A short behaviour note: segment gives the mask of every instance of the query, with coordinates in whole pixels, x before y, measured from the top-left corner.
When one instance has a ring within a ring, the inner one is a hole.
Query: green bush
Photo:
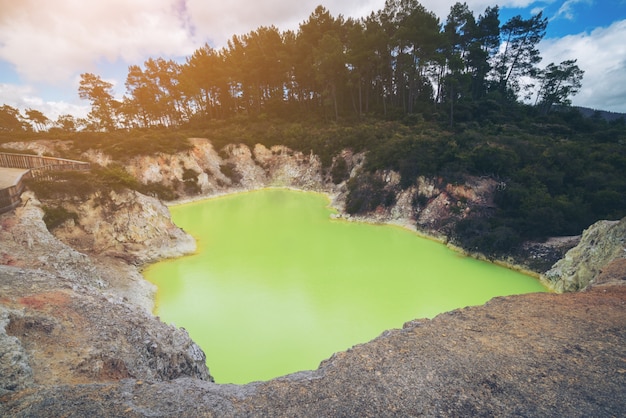
[[[227,164],[220,165],[220,171],[227,177],[231,180],[233,184],[237,184],[241,181],[242,177],[242,176],[237,170],[235,164],[231,163],[225,163]]]
[[[334,184],[339,184],[344,181],[348,179],[350,174],[346,160],[342,156],[337,156],[331,168],[331,179]]]
[[[111,190],[119,191],[125,188],[135,190],[139,190],[141,186],[140,182],[128,172],[126,170],[123,166],[116,164],[112,164],[104,168],[92,170],[92,175],[96,177],[96,180],[99,184],[99,189],[113,189]]]
[[[395,203],[396,189],[387,187],[384,182],[378,175],[371,173],[362,173],[350,179],[348,183],[348,193],[346,201],[346,211],[350,214],[363,214],[372,212],[380,206],[389,207]]]
[[[521,243],[521,238],[514,228],[503,225],[498,225],[496,219],[489,219],[481,217],[472,217],[461,220],[455,225],[454,234],[454,239],[457,244],[468,251],[475,252],[480,252],[488,256],[495,256],[508,254],[518,248]]]
[[[78,222],[78,215],[74,212],[69,211],[62,207],[58,206],[53,207],[44,205],[42,208],[44,212],[43,220],[46,225],[47,229],[51,231],[56,228],[60,226],[68,220],[72,219],[76,222]]]
[[[175,200],[179,197],[172,188],[166,186],[160,183],[156,182],[152,182],[141,186],[138,191],[143,194],[157,198],[164,201],[171,201]]]
[[[100,190],[98,178],[92,172],[72,171],[64,171],[60,172],[49,172],[49,178],[39,179],[28,179],[26,182],[27,187],[34,192],[39,199],[48,200],[61,200],[75,197],[83,200],[94,193]]]

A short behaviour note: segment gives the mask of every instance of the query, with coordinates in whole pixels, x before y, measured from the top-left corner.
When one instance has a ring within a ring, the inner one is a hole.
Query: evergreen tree
[[[519,15],[512,18],[501,27],[501,34],[504,46],[502,52],[498,54],[495,69],[495,79],[497,88],[504,97],[517,98],[518,92],[532,86],[524,86],[520,83],[523,76],[535,77],[537,73],[537,65],[542,59],[537,46],[544,36],[549,19],[543,17],[542,12],[538,14],[528,19],[524,19]]]
[[[23,120],[23,118],[19,110],[15,108],[8,105],[4,105],[0,107],[0,131],[5,132],[14,132],[23,131],[27,129],[27,124]]]
[[[117,116],[115,111],[120,103],[116,103],[113,92],[113,84],[109,82],[102,80],[100,76],[89,73],[82,73],[78,92],[81,99],[90,101],[92,108],[88,116],[89,122],[88,128],[98,131],[111,131],[117,128],[116,120]]]
[[[557,105],[566,106],[571,104],[570,97],[578,93],[582,85],[582,80],[584,73],[576,64],[577,60],[568,60],[561,62],[558,66],[551,62],[539,75],[539,79],[541,83],[537,96],[536,103],[543,114],[549,112],[553,105]]]
[[[50,121],[42,112],[34,109],[28,108],[26,112],[27,119],[33,124],[37,131],[42,132],[47,130],[47,127]]]

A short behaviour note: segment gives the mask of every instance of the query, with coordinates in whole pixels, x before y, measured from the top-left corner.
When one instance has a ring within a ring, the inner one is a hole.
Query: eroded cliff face
[[[190,139],[193,147],[190,151],[169,155],[143,156],[132,159],[126,166],[127,170],[144,184],[157,183],[176,188],[183,197],[206,196],[271,186],[294,187],[310,190],[327,190],[322,173],[322,168],[318,157],[293,151],[283,146],[274,146],[269,149],[259,143],[252,149],[242,144],[231,144],[218,151],[214,149],[212,144],[208,139],[194,138]]]
[[[160,154],[136,157],[125,163],[125,169],[145,185],[158,184],[175,190],[179,201],[209,197],[223,194],[274,186],[326,192],[332,197],[332,204],[344,218],[364,221],[398,224],[448,243],[458,221],[475,215],[487,216],[494,207],[493,198],[499,185],[494,179],[470,177],[462,184],[450,184],[439,178],[417,177],[410,187],[400,188],[400,175],[395,171],[382,170],[368,175],[390,198],[391,204],[381,204],[357,216],[350,216],[346,212],[349,183],[357,181],[366,174],[362,168],[368,156],[346,150],[335,156],[331,167],[323,167],[317,156],[294,151],[284,146],[266,147],[260,144],[251,148],[242,144],[230,144],[217,151],[208,139],[191,138],[191,150],[170,155]],[[154,221],[164,214],[155,214],[152,209],[144,210],[142,201],[150,198],[137,193],[127,192],[108,196],[95,196],[80,204],[68,202],[64,205],[67,210],[78,214],[79,223],[68,222],[54,233],[75,248],[100,254],[116,255],[136,264],[149,262],[160,256],[174,256],[192,250],[192,243],[178,237],[163,240],[164,233],[176,235],[180,232]],[[549,240],[545,243],[529,242],[524,244],[522,251],[497,260],[507,265],[540,275],[544,273],[571,248],[578,243],[579,236]],[[26,144],[18,143],[7,144],[16,149],[27,149],[56,156],[68,149],[68,143],[60,141],[34,141]],[[115,162],[101,151],[89,150],[82,154],[83,159],[105,166]],[[575,286],[563,286],[552,280],[548,284],[558,291],[579,288]],[[344,167],[343,174],[336,176],[337,167]],[[155,203],[144,207],[157,208]],[[165,208],[155,209],[162,212]]]
[[[230,144],[217,151],[208,139],[191,138],[191,150],[170,155],[159,154],[134,158],[125,164],[125,169],[145,185],[155,184],[174,189],[180,201],[203,198],[229,193],[274,186],[326,192],[332,197],[332,204],[344,218],[364,221],[397,224],[449,243],[457,222],[471,216],[489,216],[489,212],[494,209],[493,197],[499,184],[491,178],[468,177],[463,184],[450,184],[439,178],[418,177],[409,187],[400,187],[400,176],[398,172],[383,170],[370,174],[362,169],[367,156],[346,150],[335,156],[331,167],[323,167],[317,156],[294,151],[282,146],[266,147],[260,144],[251,148],[242,144]],[[145,254],[155,243],[161,252],[168,247],[141,237],[142,232],[128,236],[124,222],[113,209],[119,207],[122,213],[133,212],[128,196],[111,196],[109,207],[99,208],[98,198],[78,205],[66,204],[66,209],[79,214],[80,221],[76,226],[70,222],[55,233],[76,248],[94,248],[96,252],[116,253],[136,263],[148,262],[153,256]],[[522,250],[496,260],[509,266],[540,275],[544,273],[571,248],[577,244],[579,237],[570,237],[538,242],[525,243]],[[391,198],[359,215],[350,216],[346,213],[349,182],[358,183],[363,176],[380,186],[380,192]],[[35,141],[27,144],[16,143],[8,144],[15,149],[27,149],[56,156],[70,146],[64,141]],[[89,150],[81,154],[83,159],[105,166],[115,162],[101,151]],[[104,234],[97,234],[102,229],[114,229]],[[151,222],[145,222],[149,232]],[[141,199],[140,195],[135,195],[134,200]]]
[[[145,185],[156,183],[175,189],[181,200],[215,196],[215,195],[275,186],[325,192],[331,195],[335,207],[348,218],[377,222],[391,222],[438,237],[445,241],[455,222],[479,211],[489,210],[493,205],[493,196],[498,182],[488,178],[468,178],[464,184],[449,184],[438,178],[417,177],[409,188],[400,189],[400,174],[394,171],[382,170],[373,174],[394,197],[392,205],[381,205],[360,216],[346,216],[345,211],[348,181],[363,174],[362,168],[367,156],[346,150],[334,157],[332,167],[323,167],[318,156],[294,151],[284,146],[274,146],[270,148],[258,144],[251,148],[242,144],[231,144],[217,151],[208,139],[190,138],[192,148],[188,151],[167,155],[159,154],[134,158],[124,165],[127,171]],[[57,155],[68,148],[68,143],[57,141],[34,141],[28,144],[14,143],[6,145],[16,149],[26,149],[51,155]],[[106,167],[115,161],[101,151],[89,150],[81,155],[83,159]],[[88,207],[96,208],[92,201],[78,209],[81,221],[90,219]],[[345,166],[345,175],[338,181],[331,175],[340,162]],[[106,211],[99,211],[91,218],[103,218]],[[89,234],[101,226],[94,225]],[[95,243],[100,249],[105,243]],[[72,233],[64,231],[68,238]]]
[[[43,212],[35,196],[27,192],[24,196],[24,205],[0,217],[0,389],[0,395],[39,385],[52,385],[107,381],[133,377],[138,379],[165,380],[183,376],[210,379],[203,352],[189,337],[185,331],[161,322],[151,314],[154,289],[126,259],[117,258],[108,252],[86,254],[75,249],[50,234],[43,221]],[[184,246],[194,242],[182,232],[172,233],[173,225],[160,231],[161,238],[154,236],[159,227],[167,224],[167,210],[153,199],[135,199],[131,191],[128,197],[136,206],[136,211],[128,213],[124,220],[136,225],[142,225],[141,215],[152,210],[155,214],[150,235],[143,237],[142,245],[146,246],[153,242],[166,242],[175,247],[178,239]],[[116,231],[114,224],[94,231],[94,235],[110,234],[109,239],[142,235],[127,224],[127,232]],[[171,255],[170,248],[159,254],[158,247],[151,247],[136,259],[141,260]]]
[[[194,252],[196,248],[194,239],[172,223],[167,207],[157,199],[129,190],[119,192],[111,191],[105,195],[96,195],[83,202],[65,202],[64,207],[77,215],[78,222],[70,219],[54,230],[55,236],[78,250],[105,256],[121,258],[133,264],[140,265],[155,261],[161,258],[175,257]]]

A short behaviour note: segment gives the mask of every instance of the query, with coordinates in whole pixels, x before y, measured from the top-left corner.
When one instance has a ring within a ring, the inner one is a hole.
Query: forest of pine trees
[[[539,69],[540,56],[537,47],[546,32],[547,20],[540,13],[527,19],[517,16],[500,23],[498,6],[488,7],[477,17],[465,3],[456,3],[443,23],[416,0],[387,0],[384,8],[361,19],[334,17],[321,5],[294,31],[280,31],[275,27],[261,27],[247,34],[233,36],[224,48],[218,49],[205,45],[194,52],[183,64],[161,58],[150,58],[141,65],[130,65],[125,84],[126,90],[123,100],[116,100],[112,84],[91,73],[82,74],[78,96],[91,102],[91,111],[82,129],[103,131],[161,126],[180,126],[200,120],[229,118],[234,115],[313,116],[334,120],[372,115],[387,118],[434,112],[444,115],[451,122],[472,118],[471,110],[480,100],[514,101],[526,99],[532,94],[538,107],[547,113],[554,105],[564,105],[580,89],[583,72],[577,67],[575,58]],[[66,117],[56,127],[68,126]]]

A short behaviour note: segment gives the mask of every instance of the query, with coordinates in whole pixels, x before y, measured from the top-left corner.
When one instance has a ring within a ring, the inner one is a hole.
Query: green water
[[[544,287],[534,278],[491,264],[460,255],[440,244],[398,227],[373,225],[332,219],[327,199],[324,195],[278,189],[271,189],[217,198],[170,208],[174,222],[197,238],[199,252],[195,255],[153,264],[143,274],[158,287],[156,314],[164,321],[185,328],[206,353],[211,373],[219,383],[242,383],[268,379],[297,371],[317,368],[321,361],[356,344],[369,341],[387,329],[401,327],[404,322],[417,318],[432,317],[439,313],[461,307],[482,304],[494,296],[544,291]]]

